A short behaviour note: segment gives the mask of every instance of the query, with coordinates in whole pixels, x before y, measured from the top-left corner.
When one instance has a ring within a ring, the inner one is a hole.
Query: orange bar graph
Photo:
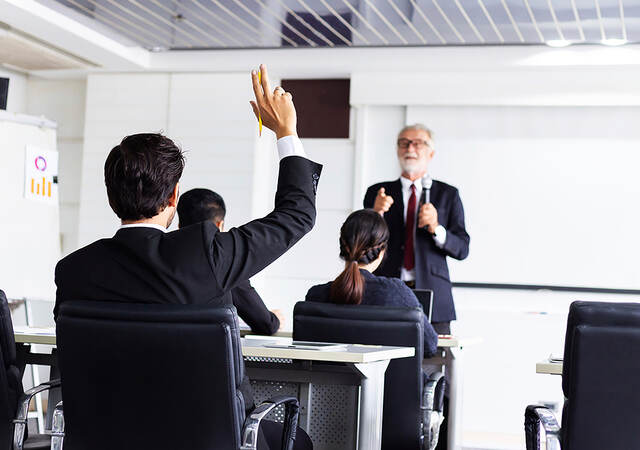
[[[42,197],[46,197],[51,198],[53,197],[53,181],[47,181],[46,177],[42,177],[42,182],[36,182],[36,178],[31,178],[31,194],[34,194],[38,196],[42,195]]]

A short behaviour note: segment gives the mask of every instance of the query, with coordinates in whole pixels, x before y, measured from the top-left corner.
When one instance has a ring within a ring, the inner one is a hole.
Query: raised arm
[[[224,233],[206,232],[204,237],[210,247],[210,260],[218,285],[225,291],[248,279],[274,261],[311,230],[315,222],[316,212],[315,203],[316,191],[322,167],[306,158],[302,146],[296,134],[296,114],[291,95],[278,86],[271,92],[266,66],[261,66],[262,76],[259,84],[256,71],[252,72],[252,81],[256,100],[251,103],[256,117],[260,116],[265,127],[273,130],[278,138],[278,148],[281,158],[274,210],[266,216]]]

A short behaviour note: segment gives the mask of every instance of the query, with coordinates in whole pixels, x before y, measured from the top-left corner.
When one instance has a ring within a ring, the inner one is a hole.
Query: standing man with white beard
[[[470,238],[465,229],[463,206],[457,188],[430,178],[428,174],[428,166],[434,155],[432,132],[421,123],[404,127],[397,136],[397,155],[402,173],[399,179],[372,185],[368,188],[363,202],[365,208],[372,208],[384,217],[390,231],[387,256],[375,273],[384,276],[400,278],[411,288],[430,289],[434,291],[434,302],[431,322],[438,334],[450,334],[450,321],[456,319],[446,256],[461,260],[468,256]],[[423,188],[427,188],[429,198],[423,199]]]
[[[374,184],[368,188],[363,202],[365,208],[372,208],[384,217],[390,232],[385,258],[374,274],[382,276],[401,278],[410,288],[431,289],[434,293],[432,324],[437,334],[451,334],[450,322],[456,317],[446,256],[461,260],[468,256],[470,238],[465,228],[463,207],[457,188],[431,178],[428,173],[428,166],[434,155],[434,149],[431,130],[420,123],[404,127],[397,136],[397,155],[401,170],[401,177],[396,180]],[[448,448],[447,430],[449,421],[445,420],[440,430],[440,437],[436,450]],[[448,386],[445,391],[444,414],[448,418]],[[449,384],[449,369],[444,376]],[[439,370],[438,366],[433,366],[433,370]]]

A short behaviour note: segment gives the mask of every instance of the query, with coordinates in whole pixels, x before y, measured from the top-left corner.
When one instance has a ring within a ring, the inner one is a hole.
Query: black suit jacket
[[[238,314],[255,333],[263,335],[272,335],[280,328],[280,320],[270,311],[267,308],[260,296],[248,280],[236,286],[231,292],[233,305],[236,307]]]
[[[124,228],[117,231],[114,237],[97,241],[67,256],[57,264],[55,274],[57,288],[54,312],[56,318],[60,304],[68,300],[131,302],[135,303],[196,304],[212,303],[228,305],[232,304],[231,289],[263,269],[283,254],[313,227],[316,215],[315,192],[321,169],[319,165],[299,156],[290,156],[281,160],[274,210],[267,216],[222,233],[210,220],[167,233],[157,229],[145,227]],[[247,399],[247,407],[254,403]]]
[[[457,188],[434,179],[430,193],[430,200],[438,212],[438,221],[448,231],[444,247],[441,249],[437,247],[431,234],[425,229],[417,229],[414,243],[416,288],[423,289],[432,289],[434,293],[434,308],[431,322],[444,322],[455,320],[456,316],[451,289],[451,284],[446,256],[461,260],[468,256],[470,238],[465,228],[463,207]],[[390,231],[390,237],[385,258],[375,274],[391,277],[400,277],[403,264],[405,235],[404,210],[401,180],[378,183],[369,187],[364,198],[364,208],[373,208],[378,190],[384,186],[386,194],[392,196],[394,202],[384,217]]]

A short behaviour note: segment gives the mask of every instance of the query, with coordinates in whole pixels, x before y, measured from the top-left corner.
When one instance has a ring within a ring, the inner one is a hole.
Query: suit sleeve
[[[225,232],[217,232],[214,225],[204,224],[204,234],[205,244],[210,250],[207,255],[219,288],[224,291],[228,291],[241,282],[247,280],[277,259],[313,228],[316,216],[316,191],[322,166],[302,157],[296,156],[287,156],[280,161],[279,175],[274,210],[266,216]]]
[[[463,260],[468,256],[470,237],[465,228],[464,209],[458,191],[455,190],[448,227],[446,228],[447,232],[446,239],[442,249],[448,256],[459,260]]]
[[[253,332],[263,335],[272,335],[279,329],[280,325],[279,319],[270,311],[269,311],[261,298],[248,280],[233,288],[231,292],[233,303],[237,310],[239,315],[249,326]]]

